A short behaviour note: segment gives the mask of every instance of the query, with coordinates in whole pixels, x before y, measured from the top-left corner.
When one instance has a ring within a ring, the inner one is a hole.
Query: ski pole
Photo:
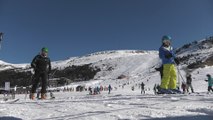
[[[25,95],[25,101],[27,98],[28,92],[28,90],[30,95],[30,83],[32,85],[34,78],[34,74],[32,74],[30,78],[30,80],[28,80],[27,84],[25,90],[26,88]],[[32,86],[31,85],[31,87],[32,87]]]
[[[177,65],[176,63],[177,68],[178,72],[178,73],[180,76],[182,80],[182,82],[186,83],[185,82],[185,81],[182,75],[178,66]]]
[[[57,67],[52,74],[48,76],[52,76],[50,77],[53,78],[57,70]]]

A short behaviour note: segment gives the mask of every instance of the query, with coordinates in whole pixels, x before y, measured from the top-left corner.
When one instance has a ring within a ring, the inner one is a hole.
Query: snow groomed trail
[[[34,100],[24,99],[24,96],[18,94],[19,101],[12,104],[0,104],[0,119],[5,119],[9,118],[13,119],[34,120],[71,120],[69,119],[78,120],[136,120],[140,119],[142,120],[146,119],[148,120],[155,119],[166,120],[170,119],[175,120],[213,120],[213,94],[208,94],[204,93],[187,95],[183,94],[175,95],[158,95],[148,94],[142,95],[135,93],[131,94],[127,92],[124,94],[119,91],[115,91],[111,94],[107,94],[107,92],[103,92],[98,95],[89,95],[85,92],[75,92],[77,93],[63,92],[55,93],[56,99],[38,100]]]

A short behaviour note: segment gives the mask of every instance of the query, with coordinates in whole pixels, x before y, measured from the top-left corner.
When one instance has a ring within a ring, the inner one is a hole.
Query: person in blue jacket
[[[166,35],[162,37],[162,45],[159,49],[159,56],[162,61],[163,67],[163,73],[161,82],[160,86],[160,90],[157,90],[161,93],[164,94],[172,94],[177,92],[177,79],[176,66],[176,61],[175,63],[176,57],[174,53],[173,49],[171,45],[171,37],[167,35]],[[178,65],[179,63],[179,62],[177,63]],[[178,92],[180,92],[179,90]]]

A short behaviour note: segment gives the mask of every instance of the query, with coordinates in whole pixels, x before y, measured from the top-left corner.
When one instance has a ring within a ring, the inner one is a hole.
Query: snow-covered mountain
[[[155,51],[147,51],[127,50],[121,50],[119,51],[108,51],[100,52],[81,57],[77,58],[72,58],[66,61],[66,64],[64,64],[64,61],[58,62],[54,62],[53,65],[54,66],[63,70],[62,65],[65,69],[66,67],[67,66],[78,65],[91,64],[91,66],[95,68],[96,67],[101,69],[101,71],[97,73],[94,79],[116,79],[118,76],[123,75],[129,76],[132,75],[141,74],[144,72],[149,71],[150,67],[151,67],[159,62],[157,52]]]
[[[204,67],[206,64],[211,65],[213,65],[212,61],[211,63],[213,54],[212,52],[213,50],[213,37],[210,37],[199,41],[195,41],[191,43],[187,44],[186,44],[182,47],[178,49],[177,48],[177,53],[180,58],[181,56],[182,64],[190,65],[189,66],[189,67],[194,68],[200,67]],[[193,66],[193,65],[199,65],[194,67]],[[197,63],[199,64],[196,64]]]

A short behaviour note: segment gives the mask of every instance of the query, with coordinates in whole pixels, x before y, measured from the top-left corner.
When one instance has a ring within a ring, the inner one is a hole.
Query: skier
[[[192,81],[191,74],[190,74],[186,76],[186,80],[187,88],[187,92],[189,92],[189,86],[191,88],[191,92],[194,93],[194,91],[192,85]]]
[[[112,88],[110,84],[109,83],[108,90],[108,94],[110,94]]]
[[[182,87],[183,93],[184,95],[186,92],[186,87],[187,87],[186,83],[182,82],[181,89]]]
[[[142,81],[141,86],[141,94],[144,93],[145,95],[144,85],[145,87],[145,85]]]
[[[31,67],[34,69],[35,73],[35,79],[33,79],[32,83],[32,87],[30,95],[30,99],[35,99],[35,95],[34,94],[36,93],[36,89],[40,80],[41,77],[42,86],[41,84],[42,88],[41,89],[41,99],[46,99],[46,95],[47,83],[48,75],[51,71],[51,62],[49,57],[48,56],[48,48],[44,47],[41,50],[40,54],[35,56],[31,63]]]
[[[171,94],[180,93],[180,92],[177,88],[176,81],[177,83],[177,76],[176,72],[175,63],[176,61],[178,65],[180,63],[177,60],[173,51],[173,49],[171,45],[171,37],[166,35],[162,37],[162,45],[159,49],[159,56],[162,61],[163,67],[163,74],[160,87],[159,88],[158,93],[163,94]]]
[[[89,87],[89,95],[92,95],[92,89],[93,88]]]
[[[131,87],[132,91],[134,91],[134,85]]]
[[[205,75],[207,76],[208,80],[204,80],[208,82],[208,92],[212,91],[213,93],[212,83],[213,85],[213,80],[210,74]]]

